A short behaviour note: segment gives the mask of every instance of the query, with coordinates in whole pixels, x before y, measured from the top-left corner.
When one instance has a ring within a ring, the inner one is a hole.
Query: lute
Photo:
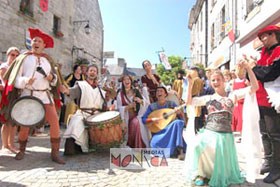
[[[176,119],[176,112],[185,106],[186,106],[186,103],[183,104],[173,109],[169,108],[165,108],[156,110],[150,113],[147,119],[147,126],[149,130],[153,133],[156,133],[160,131],[170,124],[172,121]]]

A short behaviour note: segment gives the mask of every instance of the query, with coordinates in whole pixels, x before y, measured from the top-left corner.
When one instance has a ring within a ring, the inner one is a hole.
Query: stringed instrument
[[[150,113],[148,117],[147,121],[151,121],[147,123],[148,130],[149,129],[152,133],[156,133],[160,131],[170,124],[172,121],[176,119],[176,112],[185,106],[186,106],[186,103],[183,104],[173,109],[169,108],[165,108],[156,110]],[[155,119],[157,120],[152,120]]]

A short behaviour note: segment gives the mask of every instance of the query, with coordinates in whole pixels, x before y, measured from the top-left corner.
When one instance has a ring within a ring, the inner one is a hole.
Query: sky
[[[196,0],[99,0],[99,5],[101,10],[101,14],[104,27],[104,51],[115,51],[115,58],[124,58],[127,63],[127,67],[136,68],[142,68],[142,61],[147,59],[151,61],[152,64],[160,63],[157,52],[164,50],[167,56],[179,56],[183,58],[189,56],[190,31],[188,28],[188,15]]]

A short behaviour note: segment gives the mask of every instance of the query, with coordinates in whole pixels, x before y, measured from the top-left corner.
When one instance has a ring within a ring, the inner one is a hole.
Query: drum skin
[[[22,126],[29,127],[40,126],[44,124],[45,118],[45,110],[44,105],[41,100],[35,97],[31,96],[23,96],[13,102],[10,114],[11,119],[14,124]]]
[[[86,117],[85,123],[88,127],[89,135],[89,141],[90,148],[99,149],[106,149],[115,147],[119,147],[123,140],[123,122],[121,119],[119,112],[115,111],[109,111],[97,114],[96,114],[87,118]]]

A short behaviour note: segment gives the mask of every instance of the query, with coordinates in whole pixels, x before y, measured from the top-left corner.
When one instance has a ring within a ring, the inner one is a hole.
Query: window
[[[215,40],[214,28],[215,28],[214,22],[211,27],[211,42],[210,40],[211,44],[211,50],[215,49],[214,48],[215,42]]]
[[[204,30],[203,29],[203,12],[201,10],[200,21],[200,31]]]
[[[7,60],[6,56],[6,52],[2,52],[1,55],[2,59],[1,57],[1,62],[0,63],[5,62]]]
[[[54,35],[58,37],[62,37],[64,36],[62,32],[61,31],[61,19],[58,17],[54,15],[53,20],[53,33],[56,34]]]
[[[20,5],[20,11],[26,15],[32,16],[33,18],[33,1],[31,0],[21,0]]]
[[[226,24],[225,15],[225,6],[224,6],[221,11],[220,16],[221,29],[220,30],[220,42],[225,36],[225,28]]]
[[[203,52],[203,47],[201,43],[200,48],[200,52],[199,56],[200,60],[200,63],[203,63],[203,55],[202,50]]]
[[[264,0],[246,0],[246,11],[247,17],[249,13],[256,7],[260,5],[263,1]]]
[[[213,8],[217,1],[218,0],[211,0],[211,7]]]

